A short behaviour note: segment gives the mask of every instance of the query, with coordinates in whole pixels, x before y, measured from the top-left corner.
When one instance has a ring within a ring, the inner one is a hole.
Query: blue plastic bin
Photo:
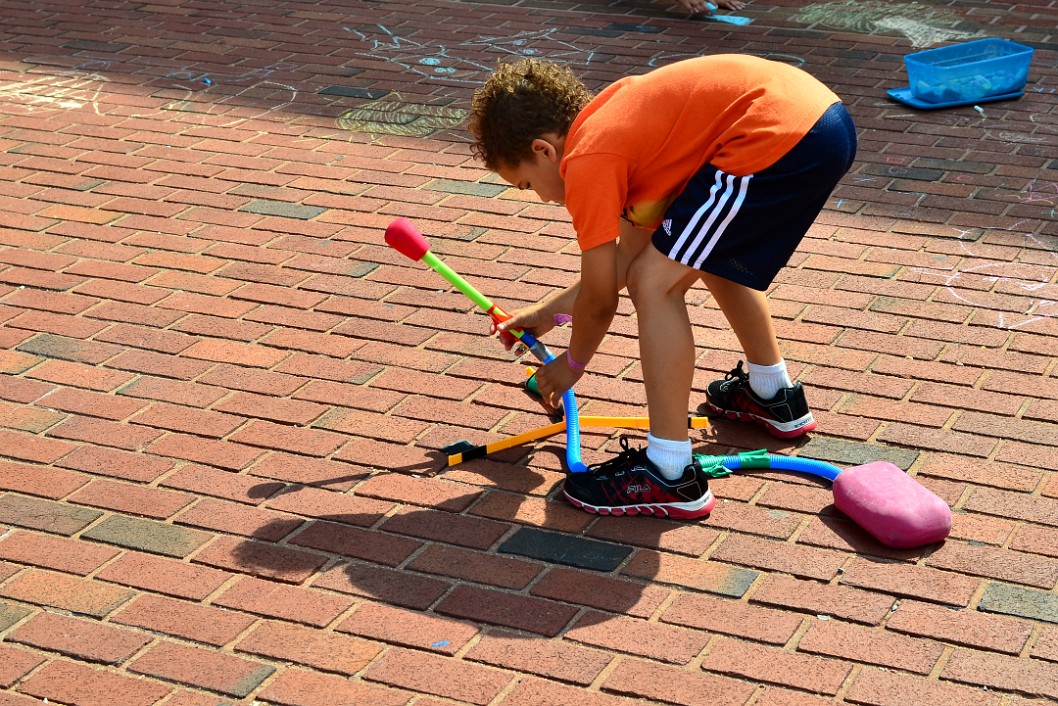
[[[906,55],[904,59],[912,95],[919,100],[931,103],[947,103],[959,101],[973,101],[993,96],[1020,92],[1026,84],[1033,49],[1007,40],[988,38]]]

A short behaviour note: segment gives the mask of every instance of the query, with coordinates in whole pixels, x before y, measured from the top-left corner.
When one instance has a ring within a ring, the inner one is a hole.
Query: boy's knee
[[[634,303],[642,288],[642,270],[637,263],[638,257],[633,257],[631,263],[628,263],[628,269],[625,275],[625,283],[628,289],[628,294]]]
[[[640,308],[643,304],[666,296],[671,287],[667,270],[668,260],[651,256],[656,254],[648,252],[651,248],[647,248],[629,263],[627,278],[627,285],[629,296],[636,307]]]
[[[703,273],[668,258],[652,247],[647,247],[629,263],[627,275],[627,287],[629,295],[637,310],[656,302],[675,300],[682,300],[688,289],[701,279]]]
[[[648,278],[648,268],[643,265],[644,258],[640,256],[636,256],[629,263],[626,276],[626,282],[628,294],[634,304],[637,305],[644,292],[649,292],[650,288],[647,282]]]

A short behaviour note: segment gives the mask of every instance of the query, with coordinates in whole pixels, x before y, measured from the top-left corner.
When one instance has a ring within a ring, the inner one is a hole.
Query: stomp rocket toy
[[[877,461],[845,469],[817,460],[768,454],[764,450],[727,456],[694,455],[709,476],[720,477],[740,469],[762,469],[785,470],[809,474],[831,482],[835,506],[882,543],[892,548],[915,548],[941,541],[949,535],[952,523],[951,510],[944,501],[893,464],[885,461]],[[581,458],[580,427],[605,426],[620,428],[648,428],[647,419],[635,417],[580,417],[574,392],[571,388],[562,396],[564,419],[550,425],[483,446],[473,446],[464,441],[449,447],[448,467],[561,432],[566,431],[566,465],[570,473],[588,472]],[[429,242],[407,218],[397,218],[386,229],[384,242],[413,261],[423,261],[498,323],[511,317],[430,252]],[[550,362],[555,356],[528,331],[516,329],[509,332],[542,363]],[[708,427],[706,418],[688,417],[689,428]]]

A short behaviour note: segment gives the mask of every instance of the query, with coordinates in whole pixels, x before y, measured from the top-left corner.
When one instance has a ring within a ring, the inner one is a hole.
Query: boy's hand
[[[549,363],[537,369],[535,374],[537,386],[541,394],[542,400],[549,412],[556,410],[561,404],[562,397],[584,374],[584,370],[575,370],[569,367],[565,355],[557,357]]]
[[[688,13],[692,15],[715,12],[717,8],[732,10],[741,10],[747,5],[741,0],[678,0],[678,2]]]
[[[506,350],[511,350],[518,341],[509,331],[513,329],[520,329],[527,330],[538,338],[550,331],[555,325],[554,318],[538,305],[512,312],[510,318],[498,324],[493,322],[490,328],[490,334],[498,334]]]

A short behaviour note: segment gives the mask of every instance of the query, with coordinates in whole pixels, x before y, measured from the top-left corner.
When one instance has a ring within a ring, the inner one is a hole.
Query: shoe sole
[[[588,504],[575,498],[563,490],[563,494],[571,504],[590,513],[608,516],[627,516],[646,515],[679,519],[694,519],[709,515],[715,506],[716,500],[710,491],[697,501],[686,503],[670,503],[633,505],[612,507],[606,506],[596,506]]]
[[[817,426],[815,420],[810,415],[807,419],[803,418],[790,423],[778,423],[750,413],[722,409],[711,402],[707,402],[708,407],[717,415],[734,420],[754,423],[765,428],[770,433],[777,438],[786,439],[796,438],[814,430]]]

